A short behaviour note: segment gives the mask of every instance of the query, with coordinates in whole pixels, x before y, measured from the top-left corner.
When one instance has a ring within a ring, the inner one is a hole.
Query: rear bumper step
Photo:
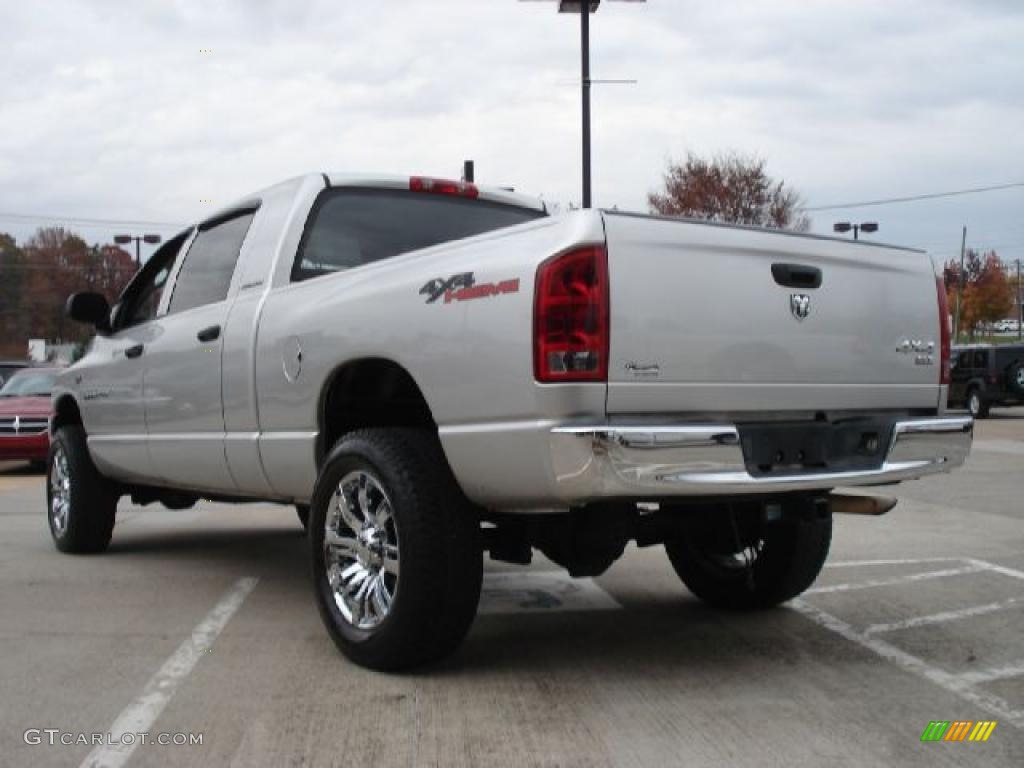
[[[695,424],[672,426],[628,426],[610,425],[562,426],[551,430],[551,446],[557,485],[562,499],[575,502],[608,498],[742,495],[828,489],[839,486],[883,485],[948,471],[963,465],[969,453],[973,434],[973,419],[961,417],[945,417],[897,421],[880,467],[842,471],[814,471],[753,475],[748,471],[741,445],[739,428],[733,424]]]

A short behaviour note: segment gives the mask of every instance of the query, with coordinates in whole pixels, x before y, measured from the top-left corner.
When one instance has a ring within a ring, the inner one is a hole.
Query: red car
[[[45,466],[49,447],[48,421],[51,410],[50,394],[59,368],[26,368],[12,375],[0,389],[0,460],[24,460]]]

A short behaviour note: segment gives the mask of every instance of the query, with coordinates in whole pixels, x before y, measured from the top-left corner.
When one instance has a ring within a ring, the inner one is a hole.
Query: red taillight
[[[479,197],[479,189],[472,183],[423,177],[411,177],[408,189],[415,192],[455,196],[474,199]]]
[[[537,273],[534,312],[534,374],[538,381],[549,383],[573,381],[606,381],[608,369],[610,305],[607,254],[603,246],[590,246],[559,255],[541,264]]]
[[[936,283],[940,332],[940,385],[950,385],[951,373],[951,320],[948,308],[948,302],[943,277],[936,277]]]

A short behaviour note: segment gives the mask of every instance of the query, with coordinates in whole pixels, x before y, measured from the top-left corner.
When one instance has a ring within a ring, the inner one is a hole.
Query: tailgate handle
[[[776,283],[785,287],[811,289],[820,287],[822,283],[822,273],[819,268],[795,264],[776,263],[771,266],[772,275]]]

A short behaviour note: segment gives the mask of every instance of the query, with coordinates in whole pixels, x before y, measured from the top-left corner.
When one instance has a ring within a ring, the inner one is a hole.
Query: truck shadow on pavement
[[[407,674],[432,678],[475,677],[496,672],[536,673],[537,664],[623,670],[633,674],[649,669],[653,675],[688,667],[735,667],[737,653],[742,653],[752,665],[793,663],[806,653],[805,642],[794,642],[798,626],[806,633],[808,624],[797,614],[785,609],[742,615],[707,608],[681,586],[667,586],[663,593],[634,596],[616,610],[551,610],[534,613],[479,614],[462,648],[450,658]],[[259,576],[258,592],[269,591],[290,605],[307,605],[311,616],[315,611],[308,570],[307,539],[301,530],[277,526],[245,529],[224,528],[197,530],[117,530],[108,552],[101,557],[153,564],[163,570],[223,572]],[[332,657],[337,653],[325,630],[318,644]],[[309,639],[306,631],[296,625],[297,641]],[[348,664],[339,653],[338,664]]]
[[[273,527],[238,529],[234,528],[176,530],[164,528],[157,530],[136,529],[120,531],[115,527],[114,536],[104,558],[137,560],[141,565],[147,561],[158,561],[161,568],[180,567],[191,571],[198,567],[208,570],[222,570],[257,576],[264,582],[294,583],[296,589],[308,587],[307,544],[304,532],[298,528]]]
[[[452,658],[426,671],[433,675],[456,676],[492,672],[536,674],[537,664],[552,668],[572,668],[656,677],[669,673],[673,681],[684,668],[690,675],[704,668],[710,676],[725,667],[732,674],[757,674],[767,666],[792,666],[808,656],[808,634],[817,634],[800,615],[783,607],[759,613],[742,615],[709,608],[681,588],[662,597],[650,597],[617,611],[571,612],[509,616],[479,616],[463,648]]]

